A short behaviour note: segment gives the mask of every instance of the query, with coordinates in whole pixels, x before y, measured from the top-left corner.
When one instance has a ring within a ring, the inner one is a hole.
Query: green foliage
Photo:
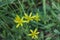
[[[60,40],[60,0],[0,0],[0,40]],[[39,22],[31,21],[31,22],[26,24],[25,22],[24,25],[24,26],[17,28],[16,27],[16,23],[15,25],[14,19],[17,13],[20,17],[24,16],[24,13],[28,13],[28,15],[31,11],[32,12],[34,16],[38,11],[41,20]],[[33,39],[27,35],[30,33],[30,29],[35,30],[33,29],[38,28],[39,33],[40,32],[38,36],[38,39]]]

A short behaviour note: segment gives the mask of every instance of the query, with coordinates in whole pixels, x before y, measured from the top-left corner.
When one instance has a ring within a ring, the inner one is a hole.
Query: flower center
[[[37,33],[32,33],[33,36],[37,35],[35,34]]]

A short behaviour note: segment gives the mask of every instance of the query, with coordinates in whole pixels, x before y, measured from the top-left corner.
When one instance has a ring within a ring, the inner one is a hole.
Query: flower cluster
[[[36,21],[36,22],[40,21],[40,18],[37,12],[36,15],[32,15],[32,11],[29,15],[26,13],[24,13],[24,16],[22,18],[18,15],[17,14],[14,20],[15,23],[17,23],[16,28],[20,27],[18,26],[23,26],[24,23],[29,23],[31,21]],[[36,31],[38,30],[36,28],[34,31],[32,30],[29,31],[32,33],[27,35],[30,36],[33,38],[39,38],[36,36],[40,33]]]
[[[14,20],[15,23],[17,23],[17,27],[16,25],[17,29],[19,26],[23,26],[23,23],[26,23],[24,22],[28,23],[29,23],[29,22],[34,20],[38,22],[39,20],[40,22],[40,19],[38,13],[35,14],[37,15],[32,16],[32,12],[31,11],[30,15],[29,15],[25,13],[24,12],[24,16],[22,18],[18,15],[17,14]],[[25,19],[27,20],[24,20]]]

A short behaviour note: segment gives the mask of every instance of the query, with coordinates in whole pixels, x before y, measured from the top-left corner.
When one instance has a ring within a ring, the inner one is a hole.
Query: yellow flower
[[[14,20],[15,23],[17,23],[16,29],[17,28],[20,26],[23,26],[23,23],[27,21],[25,21],[23,20],[23,16],[21,19],[17,14]]]
[[[34,38],[38,38],[38,36],[36,36],[40,33],[38,32],[37,31],[37,27],[34,31],[32,30],[29,31],[32,33],[27,35],[30,36],[34,39]]]
[[[40,18],[38,13],[35,13],[37,14],[33,16],[35,16],[34,19],[34,20],[38,22],[39,20],[40,22]]]
[[[34,16],[32,16],[32,12],[31,11],[30,15],[28,15],[25,13],[24,12],[24,17],[27,21],[28,23],[33,20]]]

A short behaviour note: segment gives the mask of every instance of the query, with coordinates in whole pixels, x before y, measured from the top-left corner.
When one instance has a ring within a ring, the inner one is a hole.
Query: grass
[[[0,0],[0,40],[60,40],[60,0]],[[24,15],[24,13],[27,13],[29,16],[30,12],[32,12],[32,15],[36,15],[36,13],[38,13],[40,18],[39,17],[40,21],[36,22],[35,20],[33,21],[28,22],[30,23],[24,23],[23,26],[18,26],[20,27],[16,28],[16,22],[15,24],[14,20],[16,16],[16,14],[20,15],[18,16],[22,18]],[[27,35],[30,34],[30,29],[33,30],[35,29],[36,27],[38,32],[39,32],[38,37],[37,39],[33,39],[29,36]]]

